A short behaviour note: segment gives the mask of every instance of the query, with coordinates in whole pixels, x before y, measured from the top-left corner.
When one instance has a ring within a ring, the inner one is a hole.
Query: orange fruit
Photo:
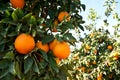
[[[88,45],[87,44],[85,48],[88,50],[90,49],[90,46]]]
[[[93,37],[94,35],[94,33],[92,33],[91,32],[90,37]]]
[[[94,54],[98,54],[96,53],[98,52],[95,48],[94,53]]]
[[[85,72],[86,68],[84,66],[76,68],[76,70],[83,72]]]
[[[96,65],[96,61],[93,61],[92,64],[95,65]]]
[[[23,33],[20,34],[20,36],[19,34],[15,40],[14,44],[15,48],[17,51],[18,52],[21,54],[27,54],[34,49],[35,45],[35,43],[34,39],[31,35]]]
[[[43,26],[43,27],[47,25],[44,23],[43,23],[39,26]]]
[[[10,0],[10,2],[12,5],[13,6],[11,7],[18,8],[22,9],[24,7],[25,3],[25,1],[23,0]]]
[[[54,26],[57,26],[58,24],[58,20],[56,20],[58,19],[54,20]]]
[[[87,62],[86,65],[89,66],[90,66],[90,62]]]
[[[70,21],[70,17],[67,11],[64,11],[60,12],[58,16],[58,19],[61,23],[65,18],[65,20]]]
[[[49,43],[49,46],[50,50],[53,50],[53,48],[56,44],[57,43],[58,43],[57,39],[54,39],[53,41]]]
[[[61,41],[63,42],[58,42],[54,45],[53,50],[52,50],[54,55],[58,58],[61,59],[63,59],[67,58],[70,54],[70,46],[66,43],[68,42]]]
[[[84,66],[80,68],[82,72],[86,72],[85,71],[86,68]]]
[[[118,56],[114,56],[113,59],[114,60],[118,60],[120,58]]]
[[[89,69],[88,68],[87,73],[91,73],[92,71],[93,70]]]
[[[54,25],[52,30],[53,32],[57,32],[56,26],[58,25],[58,20],[54,20]]]
[[[49,48],[48,44],[43,44],[42,41],[40,41],[36,43],[36,47],[46,52],[46,54],[49,50]]]
[[[111,79],[113,78],[113,74],[109,74],[108,76],[110,80]]]
[[[102,77],[97,77],[97,80],[102,80]]]
[[[109,45],[107,47],[108,50],[112,50],[113,48],[113,46]]]
[[[99,41],[101,43],[103,40],[101,37]]]
[[[97,80],[102,80],[102,73],[97,76]]]

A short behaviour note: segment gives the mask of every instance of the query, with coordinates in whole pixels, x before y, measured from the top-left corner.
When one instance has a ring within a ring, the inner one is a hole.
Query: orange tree
[[[61,55],[61,59],[68,57],[70,53],[69,48],[69,45],[74,44],[76,40],[73,35],[69,31],[72,29],[76,29],[80,30],[81,28],[83,31],[83,27],[80,25],[84,22],[81,15],[79,13],[83,10],[85,10],[85,5],[80,2],[80,0],[0,0],[0,80],[64,80],[67,78],[68,74],[65,70],[58,66],[57,64],[59,60],[59,54],[63,54]],[[59,41],[54,45],[58,47],[57,48],[50,50],[48,45],[55,39]],[[52,55],[53,51],[58,53],[53,54]],[[56,64],[56,57],[58,58]],[[65,52],[65,56],[67,54],[64,58],[64,51]],[[65,49],[68,49],[66,53]],[[64,50],[61,46],[63,46]],[[59,50],[60,47],[61,50]],[[57,51],[58,48],[59,51]]]
[[[70,57],[67,61],[67,63],[62,63],[65,65],[62,67],[67,66],[71,75],[69,78],[75,80],[116,80],[120,78],[120,68],[119,70],[120,64],[120,51],[119,47],[120,47],[118,42],[114,39],[110,35],[108,31],[103,29],[97,29],[99,30],[94,29],[91,33],[85,36],[85,38],[81,39],[81,45],[80,49],[76,49],[76,50],[72,52],[75,54],[72,54],[71,59]]]
[[[94,9],[90,9],[90,11],[88,17],[88,18],[90,21],[91,22],[86,25],[86,29],[87,33],[89,30],[89,34],[85,34],[84,37],[79,36],[80,38],[79,48],[74,48],[77,50],[74,50],[72,55],[69,57],[72,57],[66,60],[67,62],[61,64],[65,64],[61,67],[65,68],[67,65],[67,69],[69,69],[69,73],[71,73],[69,77],[70,80],[72,79],[75,80],[118,80],[120,77],[120,68],[119,70],[120,64],[120,40],[119,42],[120,37],[119,33],[120,21],[120,17],[118,13],[114,11],[115,9],[115,4],[118,3],[114,1],[116,0],[105,0],[105,7],[107,7],[105,13],[105,14],[107,17],[107,19],[103,20],[103,22],[104,24],[100,26],[101,25],[95,21],[100,20],[102,20],[101,19],[95,11]],[[110,23],[109,24],[109,17],[111,16],[114,18],[110,18],[116,21],[116,24],[114,25]],[[111,26],[113,31],[111,31],[109,33],[109,26],[110,28]],[[112,32],[114,32],[115,33],[111,35]],[[106,29],[107,27],[108,29]],[[98,28],[99,27],[101,28]]]

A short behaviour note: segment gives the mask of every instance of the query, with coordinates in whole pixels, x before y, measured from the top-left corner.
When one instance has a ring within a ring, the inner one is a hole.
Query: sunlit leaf
[[[12,59],[12,61],[15,57],[15,54],[11,51],[7,53],[4,57],[5,58]]]

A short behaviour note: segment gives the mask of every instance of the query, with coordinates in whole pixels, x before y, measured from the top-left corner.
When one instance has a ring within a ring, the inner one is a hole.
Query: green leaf
[[[49,64],[54,71],[58,73],[59,71],[58,67],[56,63],[56,62],[51,54],[50,53],[48,57],[49,63]]]
[[[5,69],[1,71],[0,74],[0,79],[6,76],[9,72],[9,70],[7,69]]]
[[[34,58],[34,64],[33,62],[32,70],[37,73],[40,74],[39,66]]]
[[[86,7],[85,4],[81,4],[82,9],[85,11]]]
[[[83,26],[79,24],[78,26],[83,32],[84,30]]]
[[[30,70],[33,64],[33,59],[30,57],[28,57],[28,58],[24,60],[24,70],[25,74]]]
[[[5,10],[5,15],[6,17],[10,17],[10,12],[7,10]]]
[[[36,25],[36,18],[33,16],[31,16],[29,23],[32,24]]]
[[[10,33],[6,36],[12,37],[16,36],[20,33],[15,31]]]
[[[13,75],[9,73],[7,75],[0,79],[3,80],[15,80],[14,75]]]
[[[67,72],[68,71],[64,72],[62,68],[61,70],[60,68],[58,75],[59,79],[63,80],[67,80],[67,74],[66,76]]]
[[[4,69],[8,67],[9,65],[9,61],[5,59],[1,60],[0,61],[0,69]]]
[[[5,39],[4,38],[1,42],[0,40],[0,45],[7,43],[9,40]]]
[[[24,14],[21,8],[20,10],[19,7],[16,11],[17,15],[19,18],[20,20],[22,18]]]
[[[16,23],[12,21],[12,20],[8,18],[5,18],[1,20],[0,23],[7,23],[11,24],[16,25]]]
[[[43,59],[46,59],[44,60],[48,61],[48,58],[47,53],[46,53],[42,50],[39,51],[41,52]]]
[[[15,75],[15,62],[12,62],[9,66],[9,72],[13,75]]]
[[[44,22],[44,18],[39,18],[38,20],[37,18],[37,23],[40,24],[42,24]]]
[[[71,42],[76,42],[76,40],[71,33],[66,33],[68,34],[63,35],[63,39],[66,41]]]
[[[27,14],[23,17],[22,18],[23,21],[29,20],[32,14],[33,13],[29,13]]]
[[[52,35],[47,35],[43,37],[42,42],[44,44],[51,42],[54,38],[54,36]]]
[[[12,16],[13,21],[17,22],[19,20],[15,12],[14,13],[13,11]]]
[[[35,37],[36,35],[37,34],[35,29],[32,29],[32,36]]]
[[[14,60],[15,56],[15,54],[11,51],[7,53],[5,53],[7,54],[3,57],[6,58]]]
[[[21,79],[21,74],[20,63],[17,61],[15,61],[15,71],[16,75],[20,78],[18,79]]]
[[[3,43],[1,46],[0,44],[0,54],[4,54],[2,53],[1,52],[4,52],[5,45]],[[0,57],[1,59],[1,55]]]

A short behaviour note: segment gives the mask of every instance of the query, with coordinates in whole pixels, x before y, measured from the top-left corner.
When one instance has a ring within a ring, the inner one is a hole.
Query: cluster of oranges
[[[64,59],[68,57],[70,53],[70,48],[67,42],[63,41],[61,42],[56,39],[54,40],[48,44],[43,44],[42,41],[35,42],[34,38],[30,35],[29,34],[21,33],[20,36],[19,34],[17,38],[16,38],[14,43],[16,51],[21,54],[27,54],[31,52],[36,47],[46,52],[47,54],[50,49],[56,57],[60,59]],[[53,25],[52,31],[55,32],[57,32],[56,26],[57,26],[59,22],[61,22],[65,20],[65,21],[69,21],[70,19],[69,13],[66,11],[62,11],[58,14],[58,18],[54,20]],[[25,0],[10,0],[10,2],[13,8],[18,8],[23,9],[25,5]]]
[[[48,44],[43,44],[42,41],[39,41],[35,43],[35,42],[34,38],[30,35],[25,33],[21,33],[20,36],[19,34],[15,40],[14,45],[17,52],[21,54],[29,54],[32,50],[33,52],[33,50],[35,47],[42,50],[47,53],[48,53],[49,50],[51,50],[55,56],[55,57],[60,59],[64,59],[68,57],[70,53],[70,48],[67,42],[63,41],[61,41],[61,42],[56,39],[55,39],[51,42]]]
[[[54,20],[53,25],[52,32],[57,32],[57,30],[56,26],[57,26],[59,22],[61,22],[65,20],[66,21],[70,21],[70,17],[68,12],[66,11],[62,11],[58,14],[58,18]],[[25,4],[25,0],[10,0],[10,2],[13,8],[20,8],[20,9],[24,8]],[[46,24],[42,25],[45,26],[45,25]]]

